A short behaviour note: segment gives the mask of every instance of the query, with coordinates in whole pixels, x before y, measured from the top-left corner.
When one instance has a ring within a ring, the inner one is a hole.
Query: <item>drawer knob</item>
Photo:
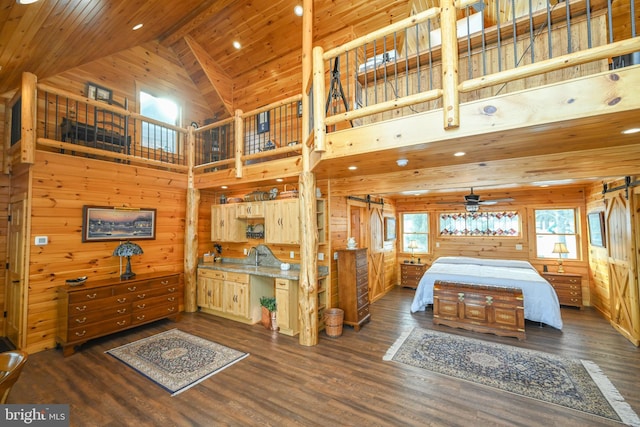
[[[84,316],[81,320],[80,318],[75,319],[76,322],[80,324],[82,324],[86,322],[87,318],[85,317]]]
[[[127,310],[125,309],[127,308],[122,308],[124,309],[118,309],[117,312],[119,314],[125,314]]]
[[[166,285],[170,282],[167,280],[162,280],[161,283],[162,285]]]
[[[83,332],[76,332],[75,335],[79,337],[81,337],[85,335],[86,334],[86,330],[81,331]]]
[[[128,287],[127,289],[132,292],[136,290],[138,288],[135,286],[130,286],[132,287]]]
[[[118,326],[122,326],[126,325],[127,321],[126,323],[126,320],[122,320],[124,321],[118,321],[117,324]]]
[[[136,306],[138,307],[136,308],[143,309],[146,307],[146,304],[140,304]]]
[[[92,293],[94,294],[88,294],[85,296],[89,299],[95,299],[97,297],[97,293]]]
[[[146,296],[146,294],[139,294],[136,296],[140,299],[144,299]]]
[[[137,320],[138,320],[140,321],[145,319],[145,315],[140,315],[142,316],[137,316]]]
[[[117,302],[121,304],[126,302],[128,300],[125,298],[119,298],[118,297]]]
[[[75,306],[76,310],[81,311],[81,312],[86,310],[87,306],[86,308],[86,305],[85,305],[81,307],[77,306],[76,307]]]

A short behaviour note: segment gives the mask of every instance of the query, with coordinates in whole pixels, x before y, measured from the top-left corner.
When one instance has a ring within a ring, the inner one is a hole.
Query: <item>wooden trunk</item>
[[[518,288],[481,285],[442,281],[437,280],[434,284],[434,302],[433,306],[434,318],[433,323],[484,333],[491,333],[501,336],[510,336],[525,340],[523,296],[522,290]]]

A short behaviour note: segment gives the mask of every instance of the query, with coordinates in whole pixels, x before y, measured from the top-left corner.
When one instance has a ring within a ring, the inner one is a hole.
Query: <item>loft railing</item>
[[[325,52],[320,47],[315,47],[313,56],[314,116],[314,148],[323,152],[325,133],[432,110],[443,109],[443,128],[456,128],[460,121],[458,111],[460,103],[539,86],[605,71],[622,63],[640,63],[640,39],[635,31],[638,21],[633,0],[620,0],[613,8],[611,0],[574,0],[542,2],[503,0],[491,2],[459,1],[455,9],[453,0],[442,0],[440,8],[432,8]]]

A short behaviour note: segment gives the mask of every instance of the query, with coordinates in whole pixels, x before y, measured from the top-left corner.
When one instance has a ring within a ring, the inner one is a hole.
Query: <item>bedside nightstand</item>
[[[543,272],[541,275],[553,286],[557,293],[560,305],[571,306],[582,308],[582,300],[581,277],[580,275],[561,273]]]
[[[417,264],[401,263],[401,286],[416,289],[418,285],[421,278],[426,270],[426,264]]]

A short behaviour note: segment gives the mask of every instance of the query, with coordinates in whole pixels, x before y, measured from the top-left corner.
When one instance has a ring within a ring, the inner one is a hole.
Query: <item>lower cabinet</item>
[[[275,278],[275,293],[277,308],[277,322],[282,334],[293,336],[299,333],[298,302],[298,281],[278,278]]]
[[[248,324],[253,324],[259,322],[261,318],[261,311],[259,301],[260,296],[273,296],[273,279],[266,280],[253,275],[203,268],[199,268],[197,274],[197,293],[196,298],[198,306],[202,312],[211,314]]]
[[[96,338],[168,317],[178,321],[183,293],[181,274],[177,273],[141,274],[130,280],[111,279],[99,280],[75,287],[63,286],[58,289],[58,306],[59,314],[56,341],[63,349],[63,356],[73,354],[76,348],[90,339]]]

